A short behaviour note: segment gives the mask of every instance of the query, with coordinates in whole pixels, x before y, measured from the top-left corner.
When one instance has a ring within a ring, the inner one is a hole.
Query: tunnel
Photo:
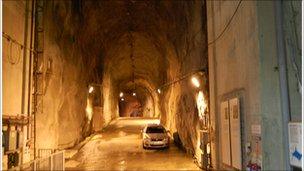
[[[21,0],[21,1],[2,1],[2,50],[3,94],[2,129],[3,169],[80,170],[242,170],[250,169],[285,170],[299,169],[300,151],[290,153],[289,149],[299,149],[299,143],[290,143],[288,135],[298,134],[301,124],[301,58],[300,35],[301,3],[291,1],[249,1],[165,0],[156,1],[136,0],[95,1],[91,0]],[[150,135],[152,130],[166,137]],[[288,153],[295,156],[288,158]]]

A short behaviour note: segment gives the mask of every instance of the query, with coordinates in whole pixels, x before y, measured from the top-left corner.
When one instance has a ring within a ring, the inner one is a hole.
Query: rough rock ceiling
[[[96,67],[96,65],[102,65],[102,69],[105,74],[110,74],[117,87],[123,87],[122,83],[126,83],[138,79],[143,79],[147,81],[150,87],[156,87],[164,83],[167,76],[166,72],[171,61],[176,60],[177,56],[171,56],[177,50],[175,49],[184,37],[185,28],[188,24],[187,15],[187,10],[192,3],[187,1],[187,3],[180,1],[137,1],[131,0],[127,1],[83,1],[78,5],[82,8],[79,19],[82,26],[79,32],[79,39],[82,43],[82,51],[87,55],[102,59],[95,59],[92,63],[92,67]],[[133,61],[130,57],[131,52],[133,55]],[[134,48],[131,48],[130,43],[132,43]],[[132,38],[130,41],[130,35]]]

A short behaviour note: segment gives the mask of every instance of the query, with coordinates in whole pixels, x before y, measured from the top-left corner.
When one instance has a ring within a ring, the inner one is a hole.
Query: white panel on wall
[[[240,115],[240,109],[239,100],[238,98],[234,98],[229,100],[230,119],[230,125],[231,137],[231,141],[232,165],[233,167],[241,170],[242,169],[241,142],[241,129],[240,122],[241,124]]]
[[[230,148],[230,141],[229,120],[229,116],[228,101],[226,101],[221,103],[221,122],[220,126],[221,125],[220,129],[221,135],[221,143],[222,161],[223,163],[230,166],[231,165]]]
[[[290,160],[290,164],[293,166],[301,168],[302,166],[302,157],[303,153],[302,148],[302,129],[301,131],[302,126],[301,122],[290,122],[288,126],[289,128],[289,149],[290,153],[289,154]]]

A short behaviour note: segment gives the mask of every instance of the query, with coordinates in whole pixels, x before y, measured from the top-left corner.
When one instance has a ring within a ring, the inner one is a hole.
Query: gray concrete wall
[[[30,51],[26,48],[30,48],[31,8],[31,2],[26,3],[25,1],[4,1],[2,8],[3,9],[2,22],[3,32],[9,36],[24,47],[10,41],[2,35],[2,85],[3,83],[2,92],[3,92],[2,97],[2,115],[11,116],[21,115],[28,116],[30,115],[30,107],[31,103],[28,101],[29,97],[29,89],[28,87],[30,71],[29,67],[30,65]],[[20,163],[28,162],[30,158],[29,152],[25,154],[23,150],[28,147],[27,142],[29,139],[30,134],[27,133],[28,127],[23,125],[23,132],[21,132],[22,138],[17,142],[23,146],[18,148],[21,152],[21,159]],[[7,161],[7,155],[3,155],[3,162]],[[21,127],[20,124],[18,129]]]
[[[219,136],[222,131],[217,128],[220,128],[220,103],[229,96],[237,96],[241,98],[242,109],[241,114],[243,121],[244,129],[242,130],[243,136],[242,138],[243,144],[247,142],[251,142],[250,127],[253,124],[260,124],[260,107],[259,66],[259,61],[257,29],[256,5],[254,1],[243,1],[229,26],[222,36],[214,43],[208,46],[209,66],[210,92],[210,106],[213,134],[214,138],[212,142],[213,160],[214,166],[222,168],[221,143],[227,143],[220,140]],[[238,1],[207,1],[208,35],[208,42],[212,42],[221,33],[236,9]],[[246,163],[250,157],[243,154]]]
[[[257,9],[259,29],[259,44],[260,50],[259,54],[260,58],[260,68],[261,104],[261,109],[260,113],[262,118],[262,145],[263,165],[263,169],[270,170],[279,170],[285,168],[284,161],[283,147],[282,122],[282,115],[280,99],[279,74],[278,68],[277,53],[275,18],[274,3],[269,1],[270,2],[261,2],[257,3]]]
[[[27,114],[28,102],[27,104],[28,91],[27,87],[28,83],[29,67],[29,51],[21,48],[20,46],[14,43],[10,43],[7,39],[2,36],[3,48],[2,56],[3,68],[3,108],[2,113],[5,115],[14,115]],[[25,28],[26,16],[28,19],[28,23],[30,23],[31,6],[29,5],[28,13],[26,15],[26,5],[25,1],[4,1],[3,4],[3,32],[7,33],[10,36],[18,42],[24,45],[25,38],[27,35],[27,42],[29,47],[30,33],[30,24],[27,25],[27,31]],[[25,74],[25,80],[24,82],[21,75]],[[24,99],[24,104],[22,107],[22,98]],[[22,97],[22,95],[24,91],[26,96]],[[23,84],[26,85],[23,90],[22,86]],[[25,56],[23,55],[25,50]]]
[[[278,53],[284,51],[280,51],[276,41],[278,39],[275,18],[279,16],[274,15],[276,10],[273,2],[262,2],[258,3],[259,33],[260,50],[261,72],[261,87],[262,91],[261,106],[262,125],[263,155],[263,165],[265,169],[280,170],[289,168],[288,160],[289,154],[286,154],[285,149],[288,149],[288,136],[283,131],[287,132],[287,127],[283,122],[285,114],[288,115],[287,119],[292,122],[301,122],[301,105],[302,103],[300,90],[301,88],[301,79],[296,77],[301,74],[301,44],[299,40],[300,35],[300,26],[301,7],[300,2],[284,1],[282,4],[282,17],[283,25],[278,27],[283,27],[283,45],[285,49],[285,53],[284,55],[287,65],[287,82],[289,106],[290,113],[285,113],[284,112],[282,106],[282,95],[280,91],[280,87],[279,70]]]
[[[302,46],[301,39],[302,35],[301,30],[301,24],[302,8],[301,1],[283,1],[283,17],[284,15],[283,25],[285,36],[286,55],[288,84],[289,92],[290,105],[290,109],[291,121],[296,122],[302,122],[301,116],[302,108],[301,103],[302,105],[301,97],[302,79],[301,74],[302,76]]]
[[[241,99],[241,110],[243,118],[242,140],[243,160],[243,168],[251,159],[253,162],[257,159],[261,161],[262,168],[266,170],[279,170],[287,168],[285,162],[288,155],[283,151],[287,146],[283,139],[289,138],[283,134],[283,116],[281,106],[281,97],[277,53],[278,53],[277,44],[274,2],[268,1],[242,1],[240,6],[232,21],[222,36],[214,43],[209,45],[208,52],[209,59],[210,95],[210,108],[215,137],[213,142],[213,160],[216,167],[222,168],[221,143],[219,136],[222,131],[218,129],[220,122],[219,118],[220,106],[220,102],[228,97],[239,96]],[[287,69],[291,117],[291,121],[301,121],[301,95],[298,90],[298,81],[296,76],[301,74],[300,41],[299,43],[300,27],[300,9],[299,2],[283,1],[283,18],[285,38]],[[207,11],[208,19],[208,42],[212,41],[219,35],[226,25],[233,14],[239,1],[207,1],[208,7]],[[257,157],[255,145],[257,136],[252,133],[251,125],[261,125],[262,131],[260,144],[258,144],[260,152]],[[245,143],[251,143],[251,153],[245,153]],[[298,67],[298,73],[294,68],[295,63]],[[291,52],[295,46],[295,53]]]

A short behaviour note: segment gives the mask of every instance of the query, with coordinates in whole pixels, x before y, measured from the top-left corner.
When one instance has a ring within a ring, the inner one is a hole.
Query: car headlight
[[[145,140],[149,140],[150,142],[150,137],[147,135],[145,133],[143,139]]]
[[[164,138],[163,141],[163,142],[167,143],[168,142],[168,138]]]

